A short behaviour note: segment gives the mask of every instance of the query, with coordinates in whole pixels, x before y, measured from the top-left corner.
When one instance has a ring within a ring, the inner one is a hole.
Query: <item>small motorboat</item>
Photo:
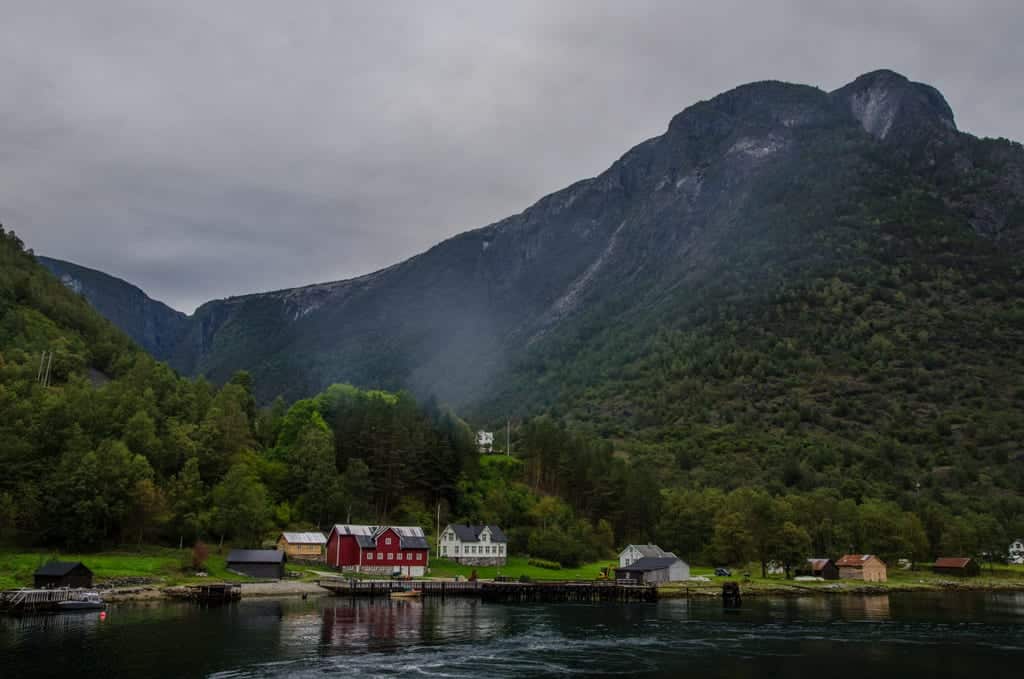
[[[406,598],[419,598],[421,595],[421,591],[417,590],[409,589],[407,590],[394,591],[390,592],[390,597],[393,598],[405,599]]]
[[[87,592],[78,599],[57,602],[57,608],[61,611],[78,611],[101,610],[105,608],[106,604],[97,592]]]

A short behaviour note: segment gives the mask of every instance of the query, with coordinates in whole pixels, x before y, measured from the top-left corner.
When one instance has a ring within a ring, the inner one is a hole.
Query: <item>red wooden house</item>
[[[343,570],[389,575],[398,572],[404,575],[419,577],[425,575],[429,557],[429,546],[422,528],[406,526],[373,526],[340,524],[334,526],[328,538],[326,549],[327,564]]]

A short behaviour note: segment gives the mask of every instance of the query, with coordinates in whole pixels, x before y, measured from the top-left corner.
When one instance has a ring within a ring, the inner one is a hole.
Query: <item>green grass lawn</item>
[[[186,568],[190,562],[191,550],[145,546],[95,553],[60,553],[53,551],[32,551],[0,550],[0,589],[31,586],[33,571],[49,560],[83,561],[93,571],[98,580],[117,577],[139,577],[152,578],[162,585],[168,585],[215,580],[245,583],[253,579],[227,572],[225,565],[226,545],[220,553],[212,545],[206,565],[207,578],[197,578]],[[578,567],[553,570],[530,565],[528,557],[512,556],[503,567],[476,567],[458,564],[448,559],[431,558],[429,576],[434,577],[469,577],[475,569],[480,579],[492,579],[499,575],[517,579],[524,574],[534,580],[592,580],[599,577],[602,567],[614,568],[618,561],[611,559],[585,564]],[[878,585],[892,591],[945,588],[951,581],[975,588],[1024,588],[1024,566],[999,566],[994,569],[984,566],[980,577],[960,579],[952,576],[935,574],[926,568],[910,571],[890,569],[888,582]],[[710,583],[690,582],[668,586],[665,591],[717,591],[724,580],[737,580],[750,590],[777,591],[794,591],[840,586],[857,589],[865,584],[855,581],[799,582],[785,579],[782,575],[761,578],[759,565],[751,564],[745,569],[736,567],[729,578],[714,577],[711,566],[691,566],[691,576],[709,576]],[[315,566],[287,563],[286,571],[305,580],[316,580]],[[744,569],[752,575],[748,580],[743,577]]]
[[[38,567],[50,560],[81,561],[92,570],[97,580],[116,577],[143,577],[156,579],[162,584],[170,585],[203,580],[194,576],[182,567],[190,564],[191,550],[148,546],[137,549],[129,549],[92,553],[61,553],[53,551],[24,552],[20,551],[0,551],[0,589],[5,589],[32,585],[33,573]],[[227,572],[225,564],[225,556],[229,550],[225,547],[222,554],[218,554],[216,547],[212,546],[205,568],[209,578],[228,581],[243,582],[252,579]],[[305,570],[300,567],[296,569],[289,565],[288,570]]]

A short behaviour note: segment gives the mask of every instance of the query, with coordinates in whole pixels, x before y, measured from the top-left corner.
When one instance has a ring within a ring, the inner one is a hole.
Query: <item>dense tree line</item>
[[[146,541],[189,542],[201,537],[257,544],[273,526],[325,526],[334,521],[422,520],[436,504],[454,505],[459,479],[474,469],[476,454],[472,433],[462,421],[433,402],[419,405],[410,395],[363,391],[337,384],[318,396],[286,407],[280,400],[264,410],[256,407],[251,379],[243,372],[219,388],[201,379],[188,381],[141,352],[39,265],[14,234],[0,230],[0,467],[0,537],[22,543],[82,547]],[[54,353],[51,382],[46,386],[38,379],[40,356],[46,350]]]

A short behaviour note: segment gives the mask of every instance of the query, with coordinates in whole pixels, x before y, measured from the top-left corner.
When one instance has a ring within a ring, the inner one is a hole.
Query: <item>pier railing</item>
[[[43,589],[22,588],[0,592],[0,608],[14,611],[53,607],[58,603],[66,601],[77,601],[84,600],[86,594],[93,594],[96,590],[86,589],[58,588]]]
[[[654,601],[657,597],[657,586],[648,584],[625,584],[613,581],[484,582],[474,581],[416,580],[409,581],[395,580],[362,580],[339,577],[323,577],[317,583],[337,596],[385,596],[395,592],[417,592],[424,596],[477,596],[486,601]]]

